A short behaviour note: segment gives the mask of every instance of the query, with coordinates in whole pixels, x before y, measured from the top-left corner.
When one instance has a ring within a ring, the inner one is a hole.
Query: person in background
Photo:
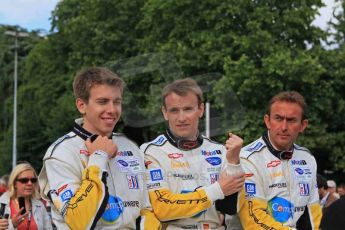
[[[122,134],[112,132],[120,119],[122,111],[122,97],[124,86],[123,80],[110,70],[102,67],[92,67],[79,71],[74,79],[73,85],[76,107],[83,117],[76,120],[73,130],[59,139],[49,147],[44,157],[43,167],[39,176],[42,196],[51,203],[51,210],[54,223],[58,229],[134,229],[138,228],[154,230],[160,228],[160,223],[155,217],[151,209],[144,179],[145,171],[144,159],[137,145]]]
[[[161,220],[168,229],[224,229],[221,216],[217,209],[225,213],[232,214],[236,213],[236,204],[237,192],[241,190],[244,180],[244,175],[239,162],[239,152],[243,143],[242,139],[234,134],[230,133],[225,145],[217,143],[199,133],[198,123],[204,112],[204,104],[202,100],[202,92],[196,81],[190,78],[177,80],[165,86],[162,92],[162,113],[168,124],[168,129],[154,140],[143,144],[140,148],[144,153],[148,176],[148,185],[151,203],[156,216]]]
[[[337,187],[337,192],[339,195],[341,197],[345,195],[345,183],[344,182],[340,182]]]
[[[335,181],[333,180],[327,180],[328,191],[332,194],[334,194],[334,196],[338,198],[340,197],[336,190],[337,190],[337,185]]]
[[[7,187],[7,182],[5,181],[4,176],[0,178],[0,196],[7,191],[8,187],[7,189],[8,185]]]
[[[345,222],[344,214],[345,212],[345,196],[343,195],[344,196],[340,196],[340,198],[334,201],[324,212],[322,217],[321,224],[320,226],[322,230],[344,230]]]
[[[318,174],[317,177],[317,182],[320,204],[324,213],[327,208],[335,201],[338,199],[337,196],[334,195],[334,193],[330,193],[328,189],[328,185],[327,181],[322,175]]]
[[[14,167],[10,175],[8,187],[10,189],[0,197],[0,209],[5,212],[0,214],[3,218],[0,220],[0,229],[16,229],[20,230],[29,229],[36,229],[41,230],[52,229],[52,225],[50,217],[48,214],[44,205],[40,200],[39,191],[39,187],[37,181],[37,175],[33,167],[28,163],[21,163]],[[24,209],[19,207],[19,197],[23,197],[25,199],[25,213],[21,213]],[[9,219],[4,218],[7,215]]]
[[[264,116],[264,122],[267,129],[260,138],[248,145],[242,148],[240,155],[241,159],[241,164],[245,172],[246,178],[244,187],[240,194],[239,203],[239,215],[243,228],[247,230],[256,229],[319,229],[320,220],[322,215],[316,183],[317,167],[316,160],[309,150],[294,143],[300,134],[304,131],[309,123],[306,117],[307,106],[302,95],[295,91],[283,91],[272,97],[268,105],[267,113]]]

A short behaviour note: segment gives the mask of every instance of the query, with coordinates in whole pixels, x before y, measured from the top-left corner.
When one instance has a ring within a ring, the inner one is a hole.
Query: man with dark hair
[[[294,143],[307,126],[306,112],[307,106],[302,95],[294,91],[286,91],[276,95],[270,100],[267,113],[264,117],[264,121],[267,128],[262,137],[242,149],[241,154],[241,163],[244,169],[246,177],[245,186],[240,194],[239,203],[240,210],[239,212],[240,220],[244,229],[318,229],[322,214],[320,207],[316,181],[317,167],[315,159],[309,150]]]
[[[166,86],[162,92],[163,103],[162,108],[163,115],[168,124],[168,128],[165,133],[159,136],[151,142],[145,143],[141,147],[145,154],[145,161],[148,172],[148,186],[151,203],[155,214],[170,229],[224,229],[221,218],[216,206],[232,214],[236,213],[236,193],[241,190],[244,180],[244,175],[239,163],[239,153],[243,142],[241,138],[231,133],[230,134],[225,146],[215,142],[201,135],[198,128],[199,120],[203,116],[204,106],[202,99],[202,92],[196,81],[189,78],[174,81]],[[221,200],[228,195],[224,205],[214,203]]]
[[[324,212],[332,203],[338,199],[334,194],[329,191],[328,183],[326,179],[322,175],[318,174],[317,175],[317,184],[320,202],[320,205],[323,211]]]
[[[145,166],[142,154],[136,144],[121,134],[113,133],[113,129],[121,117],[122,107],[122,94],[124,86],[122,79],[106,68],[94,67],[80,71],[74,79],[73,86],[76,102],[76,106],[83,118],[76,119],[73,130],[51,145],[44,156],[44,163],[39,177],[42,195],[47,200],[51,202],[53,220],[58,229],[136,229],[138,224],[143,229],[158,229],[160,224],[151,211],[146,185],[144,181]],[[145,217],[142,222],[135,220],[141,216]]]

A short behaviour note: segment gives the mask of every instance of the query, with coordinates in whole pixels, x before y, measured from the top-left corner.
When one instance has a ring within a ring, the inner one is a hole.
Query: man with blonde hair
[[[242,189],[244,177],[239,160],[239,153],[243,143],[242,139],[234,134],[230,133],[225,145],[219,144],[200,134],[198,126],[199,120],[204,114],[204,104],[202,100],[202,92],[196,81],[190,78],[175,81],[165,86],[162,92],[162,113],[168,124],[168,129],[154,140],[144,144],[140,147],[145,154],[145,163],[147,167],[149,195],[154,212],[159,219],[164,222],[168,229],[223,229],[221,216],[216,208],[224,210],[228,213],[236,214],[236,193]],[[223,199],[223,203],[217,203]]]

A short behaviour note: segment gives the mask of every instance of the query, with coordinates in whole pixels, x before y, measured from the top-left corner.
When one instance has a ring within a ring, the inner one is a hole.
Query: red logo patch
[[[57,190],[57,195],[59,195],[59,193],[60,193],[69,185],[67,184],[64,185]]]
[[[80,155],[81,154],[88,156],[89,156],[89,152],[87,150],[81,149],[80,151]]]
[[[152,162],[153,161],[145,161],[145,167],[147,168]]]
[[[281,164],[281,161],[279,160],[275,160],[273,161],[272,161],[267,164],[267,168],[271,167],[275,167]]]
[[[177,159],[184,156],[182,155],[184,154],[176,153],[170,153],[172,154],[168,154],[168,157],[173,159]]]
[[[245,177],[251,177],[255,174],[251,173],[247,173],[246,172]]]

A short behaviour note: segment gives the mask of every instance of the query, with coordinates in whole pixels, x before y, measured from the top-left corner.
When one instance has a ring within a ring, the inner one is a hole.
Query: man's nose
[[[282,123],[282,130],[287,130],[288,124],[287,119],[284,119]]]

